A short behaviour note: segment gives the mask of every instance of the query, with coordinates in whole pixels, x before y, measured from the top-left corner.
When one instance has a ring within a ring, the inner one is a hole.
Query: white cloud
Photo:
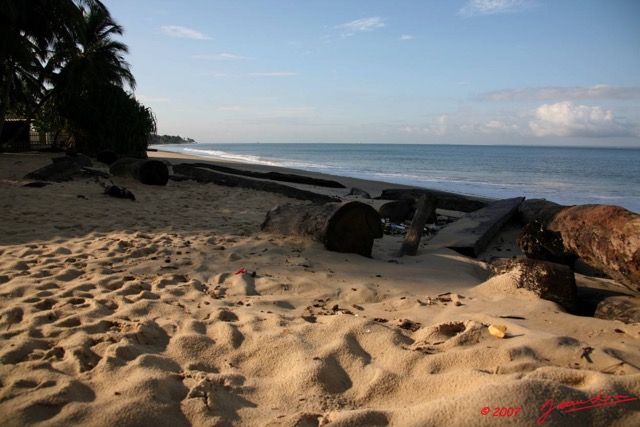
[[[484,93],[479,95],[477,99],[483,101],[529,101],[552,100],[564,100],[562,101],[585,99],[640,99],[640,87],[619,87],[602,84],[584,87],[554,87],[526,88],[508,89]]]
[[[568,101],[554,104],[545,104],[535,110],[533,119],[529,123],[530,129],[535,136],[543,137],[548,136],[587,137],[615,137],[632,136],[630,126],[621,123],[616,120],[612,111],[599,106],[574,105]]]
[[[553,104],[546,104],[531,110],[491,110],[487,111],[469,110],[463,110],[440,115],[420,124],[413,124],[403,127],[402,131],[407,134],[411,134],[453,137],[457,135],[476,136],[545,137],[581,137],[592,138],[615,137],[634,137],[639,126],[631,122],[624,122],[618,119],[613,111],[600,106],[576,105],[570,102],[562,102]]]
[[[537,5],[537,1],[533,0],[469,0],[458,12],[461,16],[469,17],[481,15],[486,15],[504,13],[517,12],[531,7]]]
[[[251,58],[242,56],[226,53],[222,53],[218,54],[209,54],[193,55],[192,58],[197,59],[217,61],[223,61],[246,60]]]
[[[350,36],[355,34],[359,32],[365,32],[372,31],[379,28],[383,28],[385,25],[381,17],[369,17],[355,20],[347,23],[334,27],[343,31],[343,36]]]
[[[404,41],[409,40],[415,39],[414,38],[414,36],[405,34],[404,34],[400,36],[400,40]]]
[[[185,27],[173,25],[163,26],[162,30],[166,35],[177,38],[185,38],[199,40],[210,40],[210,37],[196,30],[190,29]]]

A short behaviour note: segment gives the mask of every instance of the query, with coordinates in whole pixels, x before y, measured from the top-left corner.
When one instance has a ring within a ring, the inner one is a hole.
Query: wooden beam
[[[513,216],[524,199],[524,197],[518,197],[497,201],[481,209],[467,214],[455,222],[440,230],[436,236],[430,241],[434,244],[441,244],[464,255],[476,258],[484,251],[491,240]]]

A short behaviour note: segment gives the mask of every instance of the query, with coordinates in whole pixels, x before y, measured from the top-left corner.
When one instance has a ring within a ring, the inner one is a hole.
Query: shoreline
[[[396,257],[403,237],[386,235],[374,242],[373,258],[326,251],[322,245],[295,237],[260,232],[266,213],[276,205],[303,202],[268,192],[189,181],[169,181],[166,187],[147,186],[127,177],[99,178],[81,175],[69,181],[48,183],[41,187],[25,187],[25,174],[50,163],[57,154],[0,154],[0,197],[5,221],[0,221],[0,408],[6,425],[166,425],[311,426],[532,425],[547,412],[549,426],[558,423],[623,426],[640,424],[640,324],[571,315],[561,306],[519,287],[515,274],[494,275],[486,262],[461,255],[426,238],[415,256]],[[615,394],[637,399],[579,411],[549,410],[548,402],[582,402]],[[492,242],[486,256],[516,256],[515,229]],[[620,293],[623,289],[612,281],[575,274],[578,286]],[[112,182],[135,193],[136,201],[105,196],[103,185]],[[505,325],[508,334],[502,340],[489,332],[488,325]],[[522,408],[508,416],[491,416],[495,408]],[[361,185],[374,193],[381,183],[358,180]],[[156,158],[182,161],[195,159],[161,153]]]
[[[335,180],[344,185],[346,189],[337,189],[288,183],[286,185],[312,190],[321,194],[337,197],[344,197],[352,187],[359,188],[370,194],[373,199],[379,196],[382,190],[395,188],[402,189],[416,189],[429,190],[458,196],[482,202],[492,202],[498,199],[441,190],[435,190],[425,187],[393,183],[377,180],[372,180],[325,173],[285,167],[250,163],[226,159],[215,159],[203,156],[189,155],[159,149],[147,153],[150,158],[162,159],[174,164],[186,161],[195,161],[217,165],[232,167],[249,171],[262,172],[279,172],[329,180]]]

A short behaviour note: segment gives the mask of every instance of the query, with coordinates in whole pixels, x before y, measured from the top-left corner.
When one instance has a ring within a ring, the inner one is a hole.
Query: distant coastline
[[[191,138],[185,138],[181,136],[163,135],[151,135],[149,139],[149,145],[155,145],[178,144],[198,144],[195,140]]]

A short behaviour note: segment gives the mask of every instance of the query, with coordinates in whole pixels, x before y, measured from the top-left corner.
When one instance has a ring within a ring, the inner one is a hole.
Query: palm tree
[[[74,38],[74,28],[82,21],[82,13],[73,0],[1,0],[0,5],[0,76],[0,134],[7,112],[11,109],[28,111],[38,107],[41,103],[47,81],[55,66],[52,60],[51,47],[62,40],[70,40]]]

